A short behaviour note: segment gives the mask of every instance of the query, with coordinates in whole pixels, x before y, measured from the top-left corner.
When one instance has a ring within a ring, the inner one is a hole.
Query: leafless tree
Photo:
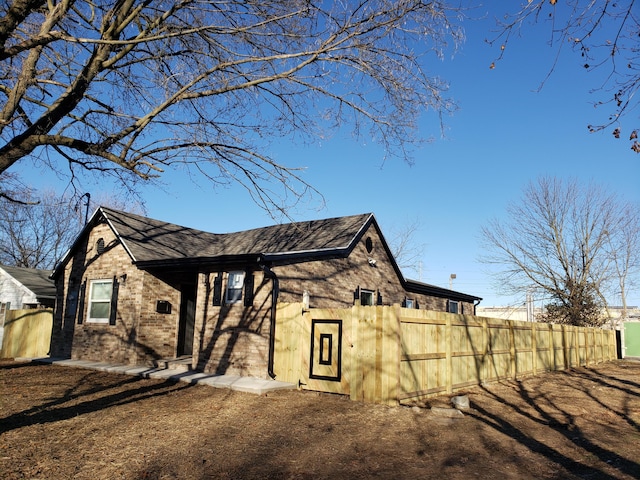
[[[456,24],[457,9],[449,9],[444,3],[415,0],[362,0],[350,2],[314,2],[306,0],[169,0],[11,0],[0,6],[0,93],[5,100],[0,105],[0,174],[18,162],[39,162],[65,172],[75,181],[82,171],[114,176],[126,183],[157,178],[167,169],[184,168],[217,184],[240,183],[264,209],[282,211],[314,189],[301,177],[300,166],[284,164],[266,153],[268,140],[278,136],[308,140],[338,130],[344,125],[353,126],[354,133],[383,144],[387,151],[407,158],[414,141],[417,116],[429,108],[443,114],[454,107],[443,95],[447,84],[426,72],[427,61],[462,39]]]
[[[43,269],[52,269],[57,261],[71,245],[76,236],[82,228],[84,215],[79,215],[70,204],[69,199],[61,198],[52,192],[42,192],[37,194],[37,201],[34,201],[34,194],[28,191],[22,194],[18,202],[0,198],[0,263],[4,265]]]
[[[421,222],[417,219],[397,227],[392,227],[389,231],[389,244],[393,255],[400,269],[404,272],[413,272],[420,281],[421,260],[423,256],[425,245],[417,242],[416,236],[421,227]]]
[[[520,35],[527,35],[526,29],[534,24],[549,29],[549,45],[556,53],[549,70],[540,87],[550,80],[560,58],[561,52],[568,48],[579,54],[581,67],[588,71],[597,71],[603,74],[595,76],[591,92],[596,94],[595,107],[605,107],[607,112],[602,120],[587,127],[591,131],[600,131],[610,129],[615,138],[628,137],[633,151],[640,153],[638,116],[627,120],[631,123],[623,134],[622,117],[638,108],[638,89],[640,85],[640,66],[638,40],[640,33],[640,11],[637,0],[566,0],[559,2],[555,0],[537,0],[520,3],[521,9],[498,20],[498,35],[489,42],[501,48],[498,59],[491,64],[491,69],[510,49],[510,40]]]
[[[625,205],[622,213],[622,217],[615,231],[609,232],[607,237],[609,241],[607,246],[612,262],[614,278],[613,295],[620,298],[622,305],[621,319],[626,319],[628,314],[626,297],[628,290],[638,287],[638,273],[640,269],[640,211],[632,205]]]
[[[52,269],[70,247],[85,224],[87,213],[91,213],[100,205],[144,214],[140,204],[129,201],[125,202],[114,196],[98,195],[92,199],[89,195],[80,197],[71,195],[60,195],[50,190],[40,192],[23,185],[19,192],[13,192],[11,199],[0,198],[0,264],[30,268],[45,269]]]
[[[544,292],[550,301],[546,308],[549,321],[579,325],[600,325],[604,320],[602,313],[606,300],[617,282],[624,281],[637,273],[639,249],[624,249],[639,234],[638,208],[623,202],[617,196],[594,184],[582,185],[574,180],[565,182],[551,177],[544,177],[528,185],[520,202],[509,206],[506,221],[494,219],[482,228],[482,237],[486,253],[481,260],[499,267],[496,278],[502,292],[506,294],[522,293],[532,286]],[[623,278],[620,269],[625,269]]]

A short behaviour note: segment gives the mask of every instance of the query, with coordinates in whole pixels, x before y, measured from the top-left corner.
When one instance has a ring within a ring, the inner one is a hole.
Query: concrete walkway
[[[288,389],[295,389],[297,385],[286,382],[233,375],[221,375],[190,371],[183,371],[161,368],[115,364],[100,362],[43,357],[41,358],[26,358],[16,359],[16,361],[28,361],[32,362],[98,370],[100,371],[138,376],[145,378],[160,379],[175,381],[181,381],[192,384],[205,385],[216,388],[222,388],[260,395],[277,390]]]

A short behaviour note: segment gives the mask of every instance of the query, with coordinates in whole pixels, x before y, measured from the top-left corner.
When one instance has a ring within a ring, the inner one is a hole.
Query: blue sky
[[[588,133],[586,126],[603,119],[605,114],[591,105],[598,98],[588,93],[597,83],[596,74],[585,72],[579,55],[566,51],[553,74],[540,92],[535,92],[551,67],[556,50],[547,46],[548,30],[541,26],[528,30],[526,37],[515,39],[495,69],[488,69],[498,52],[483,41],[491,36],[492,20],[465,23],[467,40],[452,59],[433,60],[429,70],[450,82],[450,95],[458,102],[459,110],[451,117],[445,118],[446,136],[441,138],[437,118],[427,112],[420,124],[421,135],[435,140],[415,151],[413,166],[395,158],[383,162],[383,151],[374,144],[351,138],[347,132],[305,147],[286,140],[274,142],[267,152],[283,163],[305,166],[304,178],[323,194],[326,204],[322,209],[319,202],[302,205],[294,212],[296,220],[303,220],[373,212],[386,235],[416,221],[420,226],[414,237],[415,245],[424,245],[421,276],[411,271],[409,277],[448,288],[450,274],[456,273],[453,289],[482,297],[484,306],[515,304],[524,300],[500,297],[480,262],[479,231],[489,218],[504,216],[507,203],[518,200],[525,185],[543,175],[597,182],[619,193],[626,199],[640,203],[640,156],[632,152],[626,139],[615,140],[610,133]],[[247,229],[273,224],[272,219],[256,205],[241,188],[231,187],[212,190],[203,182],[196,187],[186,175],[171,171],[166,191],[146,187],[141,191],[150,217],[218,233]],[[627,295],[628,305],[640,305],[640,292],[634,291]],[[634,123],[633,114],[627,123]]]

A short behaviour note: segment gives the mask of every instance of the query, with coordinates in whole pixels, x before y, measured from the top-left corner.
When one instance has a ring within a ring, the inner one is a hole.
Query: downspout
[[[275,379],[276,375],[273,370],[274,366],[275,337],[276,315],[276,310],[279,293],[279,280],[276,274],[271,270],[269,266],[265,264],[262,256],[260,256],[258,260],[259,265],[266,277],[272,279],[271,306],[270,319],[269,340],[268,363],[268,375],[273,379]]]
[[[478,305],[481,303],[482,299],[477,299],[479,300],[474,301],[474,306],[473,315],[476,316],[477,314],[476,310]]]

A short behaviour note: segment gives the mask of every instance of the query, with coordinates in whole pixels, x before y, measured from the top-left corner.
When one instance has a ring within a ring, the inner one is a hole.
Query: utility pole
[[[532,293],[533,289],[529,288],[526,293],[526,305],[527,321],[530,322],[535,322],[535,315],[533,297]]]
[[[88,218],[90,202],[91,195],[88,192],[84,194],[79,198],[75,208],[75,211],[77,211],[82,199],[86,197],[85,210],[85,217],[84,224],[85,226],[88,222]]]

